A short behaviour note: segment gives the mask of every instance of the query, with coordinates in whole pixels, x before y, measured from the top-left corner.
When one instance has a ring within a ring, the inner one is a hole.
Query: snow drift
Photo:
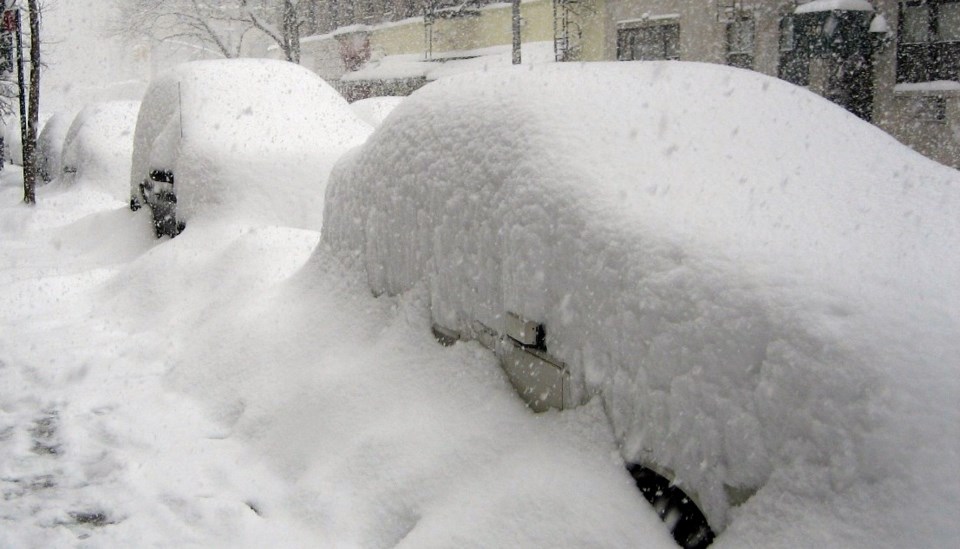
[[[183,64],[157,78],[147,89],[137,123],[130,181],[130,198],[139,199],[139,186],[153,169],[170,170],[175,174],[179,218],[188,219],[213,211],[222,218],[239,218],[291,226],[319,228],[326,180],[332,162],[345,150],[364,141],[371,129],[354,115],[345,100],[318,76],[295,64],[271,60],[247,59],[202,61]]]
[[[673,473],[676,482],[696,496],[715,529],[727,529],[717,543],[741,546],[844,544],[852,547],[943,546],[959,534],[960,486],[955,475],[960,459],[960,295],[957,274],[960,270],[960,175],[903,147],[887,135],[810,92],[759,74],[719,66],[682,63],[623,63],[534,67],[446,79],[425,87],[406,100],[361,148],[345,156],[335,168],[327,194],[323,241],[344,258],[358,260],[374,293],[400,294],[423,285],[434,322],[470,335],[476,319],[502,333],[505,311],[545,324],[547,350],[569,366],[581,402],[598,395],[620,443],[622,458]]]

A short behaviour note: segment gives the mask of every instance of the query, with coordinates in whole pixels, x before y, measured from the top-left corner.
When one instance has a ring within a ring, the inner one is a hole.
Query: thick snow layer
[[[344,99],[318,76],[295,64],[272,60],[244,59],[193,62],[181,65],[155,80],[146,92],[137,125],[129,183],[131,196],[139,196],[138,186],[154,168],[174,171],[179,217],[186,220],[215,211],[217,216],[319,229],[326,178],[334,160],[347,149],[364,141],[371,128],[355,116]]]
[[[91,104],[80,111],[70,125],[63,142],[60,162],[61,170],[60,179],[65,185],[80,184],[93,185],[117,200],[126,201],[127,193],[124,177],[130,170],[133,145],[133,135],[140,105],[139,101],[111,101]]]
[[[425,60],[423,54],[405,54],[391,55],[369,61],[357,70],[347,73],[340,78],[344,81],[387,80],[413,78],[423,78],[430,81],[453,75],[491,70],[510,66],[512,61],[512,50],[510,45],[501,45],[473,50],[435,52],[432,60]],[[521,49],[523,64],[541,64],[554,61],[553,42],[523,42]]]
[[[938,81],[908,83],[899,83],[894,86],[895,93],[933,92],[955,92],[960,91],[960,82],[940,80]]]
[[[429,85],[405,100],[363,146],[338,162],[328,189],[323,239],[344,257],[357,257],[375,294],[397,295],[419,288],[427,293],[434,322],[470,335],[474,319],[502,333],[507,310],[545,324],[547,350],[568,365],[580,400],[597,395],[613,426],[623,458],[674,472],[679,485],[695,494],[713,526],[725,531],[718,544],[738,547],[841,545],[848,547],[946,546],[958,537],[960,504],[960,264],[960,174],[912,152],[884,133],[811,92],[753,72],[691,63],[555,64],[452,78]],[[754,494],[743,506],[731,507],[736,493]]]
[[[44,125],[38,137],[37,152],[38,172],[43,180],[49,181],[60,176],[62,170],[61,159],[64,142],[71,124],[76,116],[77,111],[61,111],[53,115]]]
[[[395,108],[406,98],[403,97],[388,96],[384,97],[372,97],[356,101],[350,104],[351,107],[356,115],[372,127],[377,128],[390,113]]]
[[[18,116],[11,116],[3,120],[2,136],[4,141],[4,161],[18,165],[22,165],[22,138],[21,133],[20,120]]]
[[[884,34],[892,32],[885,16],[881,13],[880,13],[873,17],[869,29],[869,33],[880,33]]]
[[[478,347],[441,348],[430,337],[422,296],[411,294],[398,299],[372,298],[363,278],[317,248],[319,232],[282,227],[246,226],[211,219],[195,223],[176,239],[156,240],[147,224],[122,204],[102,205],[85,187],[41,186],[36,207],[23,207],[16,167],[0,173],[0,536],[1,547],[335,547],[676,547],[625,471],[599,405],[567,413],[535,416],[521,405],[488,352]]]
[[[810,13],[839,10],[840,11],[866,11],[871,12],[875,10],[868,0],[813,0],[813,1],[802,4],[797,7],[795,11],[796,14]]]

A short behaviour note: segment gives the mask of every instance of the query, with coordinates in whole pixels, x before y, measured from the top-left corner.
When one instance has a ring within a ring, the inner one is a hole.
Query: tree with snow
[[[116,31],[129,38],[147,38],[161,42],[193,42],[210,47],[227,59],[241,56],[244,38],[251,31],[260,32],[278,45],[288,61],[300,63],[300,34],[312,10],[313,2],[306,0],[225,0],[218,2],[208,2],[201,0],[115,0],[119,9],[119,15],[114,26]]]
[[[24,202],[31,205],[36,202],[35,191],[37,175],[36,146],[39,122],[40,83],[41,67],[40,28],[43,6],[39,0],[9,1],[2,3],[3,11],[3,45],[5,50],[0,79],[0,115],[5,117],[14,113],[14,101],[19,98],[19,108],[21,117],[22,144],[24,184]],[[22,14],[25,10],[28,16],[29,47],[29,82],[26,82],[23,64],[23,41]],[[17,49],[14,56],[14,43]]]

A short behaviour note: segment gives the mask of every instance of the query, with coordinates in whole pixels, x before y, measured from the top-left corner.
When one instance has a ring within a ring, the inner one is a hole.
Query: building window
[[[780,29],[779,42],[779,52],[793,52],[796,46],[795,21],[794,16],[785,16],[780,21],[779,25]]]
[[[648,24],[639,26],[618,28],[617,35],[617,57],[619,61],[642,60],[679,60],[679,24],[672,23],[670,24]]]
[[[940,96],[917,97],[914,101],[911,109],[914,118],[921,122],[936,123],[942,124],[946,123],[946,102],[944,97]]]
[[[796,18],[791,14],[783,17],[780,22],[778,77],[794,84],[802,86],[809,86],[809,73],[811,50],[807,39],[807,47],[798,46],[798,32]]]
[[[897,82],[920,82],[942,80],[957,80],[960,76],[960,0],[911,0],[900,3],[898,29]]]
[[[754,60],[755,36],[755,20],[750,14],[738,14],[727,26],[727,64],[736,67],[752,69]]]

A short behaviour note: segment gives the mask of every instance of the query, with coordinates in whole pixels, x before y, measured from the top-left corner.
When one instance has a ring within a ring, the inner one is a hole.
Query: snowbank
[[[22,165],[22,140],[19,116],[11,116],[3,120],[2,134],[4,142],[4,161],[13,164]]]
[[[350,104],[351,108],[357,116],[372,127],[377,128],[395,107],[396,108],[404,99],[403,97],[386,96],[388,97],[372,97],[356,101]]]
[[[623,63],[530,67],[438,81],[409,97],[364,145],[338,162],[328,189],[323,240],[344,258],[357,257],[375,294],[400,294],[424,286],[434,322],[470,336],[477,320],[501,333],[507,310],[545,324],[547,350],[568,365],[580,401],[599,395],[625,458],[674,473],[677,483],[697,496],[704,512],[729,546],[809,546],[825,543],[853,547],[944,546],[959,534],[960,486],[955,477],[960,458],[960,289],[956,273],[960,272],[960,174],[913,153],[876,128],[801,88],[749,71],[689,63]]]
[[[124,202],[127,193],[123,174],[129,173],[133,143],[133,133],[140,105],[139,101],[112,101],[91,104],[80,111],[71,124],[64,139],[61,161],[61,181],[67,185],[81,183],[93,186]]]
[[[174,171],[179,217],[185,219],[216,211],[219,218],[236,218],[303,227],[319,227],[326,178],[334,160],[348,148],[363,142],[371,129],[354,115],[345,100],[319,77],[300,66],[284,62],[258,59],[201,61],[184,64],[157,78],[146,92],[137,124],[130,180],[130,197],[140,198],[138,186],[154,168]]]

